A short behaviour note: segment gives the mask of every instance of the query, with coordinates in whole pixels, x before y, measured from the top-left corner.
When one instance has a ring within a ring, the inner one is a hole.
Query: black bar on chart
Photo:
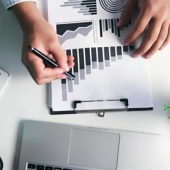
[[[117,35],[117,22],[115,18],[114,20],[114,25],[115,35]]]
[[[122,50],[121,46],[117,46],[117,57],[118,59],[122,59]]]
[[[79,50],[79,59],[80,69],[85,69],[84,58],[84,53],[82,48],[80,49]]]
[[[69,56],[71,55],[71,50],[69,49],[67,50],[66,51],[66,55]]]
[[[78,71],[78,60],[77,49],[73,49],[72,54],[73,52],[74,60],[74,64],[75,62],[74,68],[74,72],[77,73]]]
[[[86,66],[86,74],[91,74],[91,67],[90,54],[90,49],[89,48],[85,48],[85,52]]]
[[[97,53],[96,48],[91,48],[92,60],[92,68],[95,69],[97,68]]]
[[[106,31],[108,31],[108,22],[106,18],[105,21]]]
[[[98,47],[98,59],[99,65],[99,69],[102,70],[104,69],[103,60],[103,51],[102,47]]]
[[[123,51],[124,53],[128,53],[128,46],[123,46]]]
[[[103,37],[103,33],[102,24],[102,20],[100,18],[99,22],[100,28],[100,37]]]
[[[111,32],[114,33],[114,21],[115,20],[111,19],[111,29],[112,27]]]
[[[110,47],[111,59],[111,61],[116,61],[116,56],[115,47]]]
[[[117,27],[118,35],[119,38],[120,36],[120,27]],[[119,19],[117,19],[117,24],[119,21]],[[117,25],[116,24],[116,26],[117,26]]]
[[[105,67],[109,67],[110,65],[109,51],[109,48],[108,47],[104,47],[104,51],[105,61]]]
[[[69,79],[67,79],[68,91],[69,92],[73,92],[73,81]],[[71,50],[69,49],[66,50],[66,55],[69,56],[71,55]],[[72,72],[72,67],[69,71],[69,73],[71,73],[72,75],[73,70]]]
[[[74,84],[79,84],[79,80],[78,67],[78,56],[77,49],[73,49],[72,52],[72,53],[74,57],[74,63],[75,63],[74,67],[74,71],[75,77]]]
[[[83,80],[85,79],[85,69],[84,56],[84,52],[82,48],[80,49],[79,50],[79,58],[80,72],[80,79]]]
[[[129,49],[132,53],[134,50],[134,45],[130,45],[129,48]]]

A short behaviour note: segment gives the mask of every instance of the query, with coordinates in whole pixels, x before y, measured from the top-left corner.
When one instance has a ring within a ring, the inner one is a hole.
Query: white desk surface
[[[3,159],[5,167],[4,170],[12,170],[16,169],[20,144],[21,134],[19,128],[20,122],[27,119],[36,120],[40,120],[64,123],[87,125],[92,126],[112,128],[155,133],[166,135],[170,135],[170,121],[167,116],[167,114],[163,110],[163,104],[170,101],[170,80],[169,76],[170,72],[170,47],[168,47],[163,51],[158,53],[151,59],[152,79],[153,89],[154,107],[154,111],[112,113],[106,114],[105,118],[100,118],[93,114],[69,115],[63,115],[51,116],[47,107],[46,100],[46,85],[39,86],[35,84],[24,66],[21,62],[22,33],[17,21],[12,12],[6,11],[0,2],[0,67],[6,70],[11,74],[11,78],[0,98],[0,155]],[[45,15],[45,4],[42,1],[37,4],[44,15]]]

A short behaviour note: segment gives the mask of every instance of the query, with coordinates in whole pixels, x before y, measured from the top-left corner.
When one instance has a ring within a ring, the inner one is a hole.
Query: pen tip
[[[33,47],[30,45],[29,44],[28,49],[29,51],[33,51]]]

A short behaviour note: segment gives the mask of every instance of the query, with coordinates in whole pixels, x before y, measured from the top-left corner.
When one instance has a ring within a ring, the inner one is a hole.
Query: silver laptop
[[[34,121],[26,121],[24,125],[21,149],[20,157],[19,170],[170,170],[169,142],[168,138],[163,136],[143,133],[139,133],[127,131],[107,129],[101,129],[89,127],[71,125]]]

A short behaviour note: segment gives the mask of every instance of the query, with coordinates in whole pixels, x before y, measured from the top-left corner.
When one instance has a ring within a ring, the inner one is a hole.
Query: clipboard
[[[153,104],[151,84],[150,64],[149,60],[144,59],[141,57],[134,59],[132,55],[134,51],[140,44],[141,40],[140,38],[133,44],[127,46],[123,45],[123,41],[132,27],[135,17],[128,21],[125,26],[121,28],[117,27],[117,23],[119,20],[121,12],[125,4],[125,0],[116,5],[116,3],[111,4],[112,10],[106,10],[99,1],[93,1],[93,9],[95,6],[95,12],[84,12],[92,7],[84,5],[84,3],[80,4],[80,8],[68,0],[62,0],[58,1],[54,0],[50,0],[48,3],[48,19],[50,24],[55,28],[57,35],[66,55],[73,55],[74,57],[75,66],[69,71],[76,76],[75,81],[65,80],[55,80],[48,86],[50,87],[48,92],[49,96],[48,104],[51,114],[73,114],[93,112],[97,113],[115,111],[124,111],[153,110]],[[104,108],[112,102],[108,100],[112,100],[116,105]],[[81,6],[86,9],[81,12]],[[57,13],[60,13],[63,17],[58,16]],[[113,6],[116,9],[121,8],[118,10],[113,10]],[[122,102],[122,100],[126,99],[127,102]],[[93,108],[95,104],[99,106]],[[88,1],[87,3],[92,3]]]
[[[106,113],[111,112],[134,111],[140,111],[153,110],[153,107],[143,108],[129,108],[129,102],[127,98],[121,98],[123,99],[118,99],[100,100],[93,100],[85,101],[77,100],[72,102],[72,104],[73,110],[69,111],[54,111],[51,109],[50,108],[50,113],[51,115],[62,114],[75,114],[92,113],[97,113],[95,114],[99,117],[104,117]],[[113,103],[115,102],[119,102],[121,106],[121,107],[112,108],[108,107],[109,106],[105,103]],[[100,108],[99,106],[100,104]],[[87,109],[84,109],[85,108]]]

